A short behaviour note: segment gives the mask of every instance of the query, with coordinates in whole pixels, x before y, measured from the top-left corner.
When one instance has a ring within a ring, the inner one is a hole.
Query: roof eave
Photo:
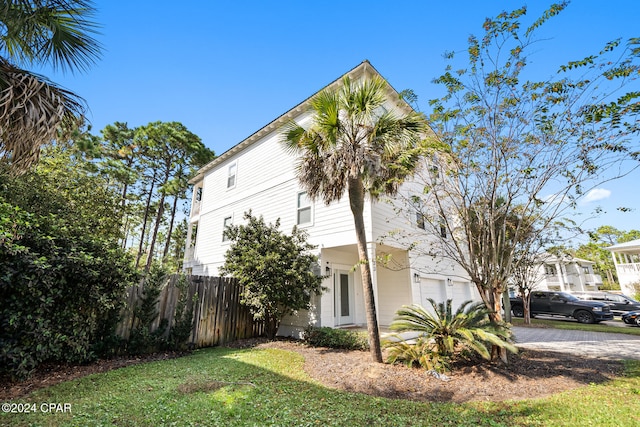
[[[371,65],[367,59],[357,66],[310,96],[303,101],[239,143],[235,145],[198,170],[195,176],[189,180],[190,185],[201,181],[207,172],[235,155],[266,135],[278,129],[298,115],[310,109],[311,100],[319,93],[327,89],[335,89],[341,84],[341,80],[346,76],[354,79],[366,74],[373,75],[378,75],[384,79],[384,77]],[[413,109],[406,102],[402,101],[397,91],[387,82],[387,87],[390,95],[395,96],[408,111]]]

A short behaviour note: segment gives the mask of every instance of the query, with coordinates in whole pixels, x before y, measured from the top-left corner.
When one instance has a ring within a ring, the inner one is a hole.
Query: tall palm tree
[[[426,126],[423,116],[412,111],[400,116],[386,109],[384,105],[388,98],[386,81],[377,76],[355,83],[346,75],[339,90],[326,89],[320,92],[310,101],[314,116],[314,122],[307,130],[295,123],[290,123],[284,134],[284,142],[299,158],[297,169],[298,179],[311,200],[322,198],[326,204],[339,200],[347,192],[354,220],[363,286],[369,343],[374,361],[382,362],[372,279],[367,249],[363,212],[366,194],[375,199],[384,194],[394,194],[402,180],[413,171],[419,158],[417,147]]]
[[[19,67],[49,64],[64,71],[84,70],[100,57],[101,46],[91,35],[96,33],[97,25],[89,19],[95,12],[91,2],[84,0],[5,0],[0,3],[0,91],[0,158],[9,161],[14,172],[24,172],[38,160],[40,147],[54,139],[59,129],[75,129],[74,125],[84,112],[83,101],[77,95],[56,85],[44,77]]]

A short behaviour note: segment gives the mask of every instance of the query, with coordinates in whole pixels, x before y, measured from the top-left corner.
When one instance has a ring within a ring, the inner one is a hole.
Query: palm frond
[[[488,346],[495,345],[513,352],[517,352],[517,348],[510,342],[511,333],[506,324],[492,324],[489,319],[489,311],[483,303],[463,302],[454,312],[451,299],[437,303],[432,299],[427,299],[434,311],[429,311],[419,305],[404,306],[396,312],[396,316],[390,326],[392,330],[406,333],[415,332],[419,339],[432,344],[426,351],[437,354],[443,360],[452,359],[460,349],[469,349],[486,359],[490,359],[491,355]],[[406,342],[404,346],[394,344],[403,354],[408,355],[420,351],[420,348],[409,349],[404,347],[414,345],[410,342]]]
[[[98,25],[91,20],[95,12],[92,1],[84,0],[14,0],[5,2],[0,9],[0,20],[4,25],[4,32],[0,34],[3,48],[12,60],[27,65],[50,63],[55,67],[66,71],[85,70],[99,58],[102,47],[92,35],[97,34]]]
[[[298,178],[311,198],[320,197],[328,204],[340,199],[346,190],[348,179],[354,179],[363,183],[364,191],[375,199],[382,194],[394,194],[405,177],[412,173],[419,157],[416,149],[420,140],[420,132],[427,128],[423,117],[412,113],[399,118],[381,108],[386,101],[387,84],[381,77],[375,77],[356,82],[345,76],[338,90],[325,89],[311,99],[313,122],[308,129],[302,129],[299,125],[289,124],[284,129],[283,142],[287,148],[298,156]]]
[[[14,172],[20,173],[25,171],[38,161],[40,148],[55,139],[59,130],[64,129],[73,129],[73,123],[80,119],[84,111],[81,99],[71,92],[56,86],[43,77],[17,68],[0,57],[0,157],[9,161]]]

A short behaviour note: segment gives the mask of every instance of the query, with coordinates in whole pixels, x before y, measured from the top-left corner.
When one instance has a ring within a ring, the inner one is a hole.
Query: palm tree
[[[482,301],[474,304],[470,301],[464,302],[454,313],[451,299],[438,304],[430,298],[433,314],[420,305],[402,306],[389,328],[399,333],[417,333],[419,337],[413,342],[408,342],[404,340],[390,341],[387,346],[391,348],[390,361],[403,360],[409,363],[417,362],[430,369],[446,368],[457,351],[462,349],[469,350],[488,360],[492,357],[487,345],[496,346],[513,352],[517,351],[516,347],[510,343],[511,331],[505,323],[498,324],[491,321],[489,317],[490,312]]]
[[[363,286],[370,348],[373,359],[378,362],[382,361],[371,273],[367,251],[363,211],[366,194],[375,199],[384,194],[394,194],[405,177],[412,173],[418,161],[417,147],[426,126],[423,116],[412,111],[399,117],[384,107],[387,96],[387,86],[384,80],[377,76],[365,79],[359,84],[354,83],[346,75],[339,90],[326,89],[320,92],[310,101],[315,118],[314,122],[307,130],[295,123],[290,123],[284,134],[284,142],[299,158],[297,169],[298,179],[311,200],[323,199],[326,204],[339,200],[347,192],[354,220]]]
[[[101,47],[91,34],[96,32],[96,24],[89,19],[95,13],[91,2],[83,0],[7,0],[0,5],[0,91],[0,158],[9,161],[14,172],[24,172],[38,160],[40,147],[54,139],[58,129],[73,129],[84,112],[83,100],[75,94],[59,87],[44,77],[22,69],[22,64],[27,66],[49,64],[64,71],[84,70],[99,58]]]

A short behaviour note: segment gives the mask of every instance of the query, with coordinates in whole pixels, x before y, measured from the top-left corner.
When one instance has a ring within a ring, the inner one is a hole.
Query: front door
[[[352,324],[354,322],[353,311],[354,302],[353,287],[353,274],[346,270],[336,270],[334,276],[334,290],[335,300],[334,304],[336,320],[336,325]]]

